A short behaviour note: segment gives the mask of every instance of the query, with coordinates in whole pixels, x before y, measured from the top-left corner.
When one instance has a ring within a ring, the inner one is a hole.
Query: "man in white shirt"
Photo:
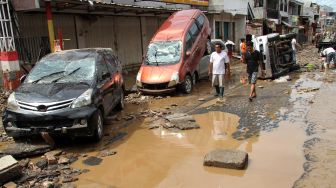
[[[321,56],[324,57],[325,57],[324,67],[323,65],[321,65],[321,69],[325,68],[323,69],[327,70],[325,69],[329,68],[329,66],[332,60],[333,60],[335,64],[336,56],[336,52],[334,48],[330,47],[322,51]]]
[[[224,96],[224,86],[225,74],[230,74],[230,71],[229,58],[226,52],[222,50],[222,45],[218,43],[218,44],[215,45],[215,52],[212,53],[210,57],[210,61],[208,69],[209,69],[209,76],[213,75],[212,76],[212,86],[215,87],[216,91],[216,95],[214,96],[219,96],[222,100]]]
[[[297,42],[295,38],[293,38],[291,42],[293,53],[293,62],[296,62],[296,54],[297,48],[296,50]]]

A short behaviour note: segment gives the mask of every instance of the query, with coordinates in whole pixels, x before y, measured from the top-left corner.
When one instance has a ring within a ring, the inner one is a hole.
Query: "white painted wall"
[[[238,14],[243,15],[247,15],[247,6],[248,0],[210,0],[209,3],[209,10],[216,11],[214,12],[219,12],[223,11],[233,14],[231,15],[236,15]]]

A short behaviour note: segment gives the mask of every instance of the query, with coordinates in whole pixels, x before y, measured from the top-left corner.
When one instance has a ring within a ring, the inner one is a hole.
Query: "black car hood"
[[[42,84],[37,84],[25,83],[20,86],[15,92],[15,96],[16,100],[21,102],[36,103],[45,103],[62,101],[76,98],[80,96],[80,95],[90,88],[89,84],[83,83],[64,83]]]

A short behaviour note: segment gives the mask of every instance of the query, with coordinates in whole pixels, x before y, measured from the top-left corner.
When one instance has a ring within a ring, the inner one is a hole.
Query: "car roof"
[[[79,49],[73,49],[65,50],[52,53],[54,54],[58,54],[69,53],[74,52],[74,53],[78,52],[85,53],[85,52],[90,53],[96,53],[109,52],[113,53],[113,50],[110,48],[83,48]]]
[[[42,58],[42,59],[47,60],[72,60],[90,58],[97,58],[99,54],[104,53],[109,53],[114,54],[112,49],[110,48],[84,48],[82,49],[73,49],[55,52],[53,53],[51,53]]]
[[[181,40],[183,37],[185,32],[188,28],[192,18],[196,18],[194,17],[201,11],[197,9],[191,9],[189,10],[184,10],[176,12],[167,19],[161,26],[158,31],[153,38],[152,41],[158,41],[177,40]]]

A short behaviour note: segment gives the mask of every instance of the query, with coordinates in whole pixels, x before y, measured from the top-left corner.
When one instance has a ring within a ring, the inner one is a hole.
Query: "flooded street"
[[[329,73],[313,72],[290,72],[289,79],[281,80],[259,80],[257,92],[258,96],[253,102],[249,102],[247,96],[249,86],[239,83],[239,77],[244,70],[242,65],[237,64],[232,68],[236,70],[225,94],[225,102],[219,103],[213,95],[208,80],[201,80],[194,89],[193,94],[187,95],[178,93],[170,96],[145,96],[132,93],[128,96],[125,110],[111,114],[111,118],[105,122],[104,136],[101,142],[94,144],[82,139],[60,142],[57,147],[66,153],[73,154],[79,157],[77,161],[71,164],[71,168],[78,169],[83,169],[86,173],[80,173],[75,184],[79,187],[162,187],[166,188],[177,187],[193,187],[197,188],[210,187],[218,188],[222,187],[281,188],[289,187],[302,188],[314,187],[323,188],[331,188],[336,186],[336,172],[333,168],[336,164],[336,130],[334,125],[336,121],[336,103],[333,96],[336,91],[336,74],[332,69]],[[232,149],[247,152],[249,160],[245,170],[237,170],[203,166],[203,161],[206,154],[215,149]],[[199,128],[188,130],[182,130],[172,127],[168,127],[164,117],[169,114],[173,114],[186,113],[192,117]],[[0,147],[5,147],[8,142],[1,142]],[[107,150],[110,154],[102,156]],[[38,161],[38,156],[31,161]]]

